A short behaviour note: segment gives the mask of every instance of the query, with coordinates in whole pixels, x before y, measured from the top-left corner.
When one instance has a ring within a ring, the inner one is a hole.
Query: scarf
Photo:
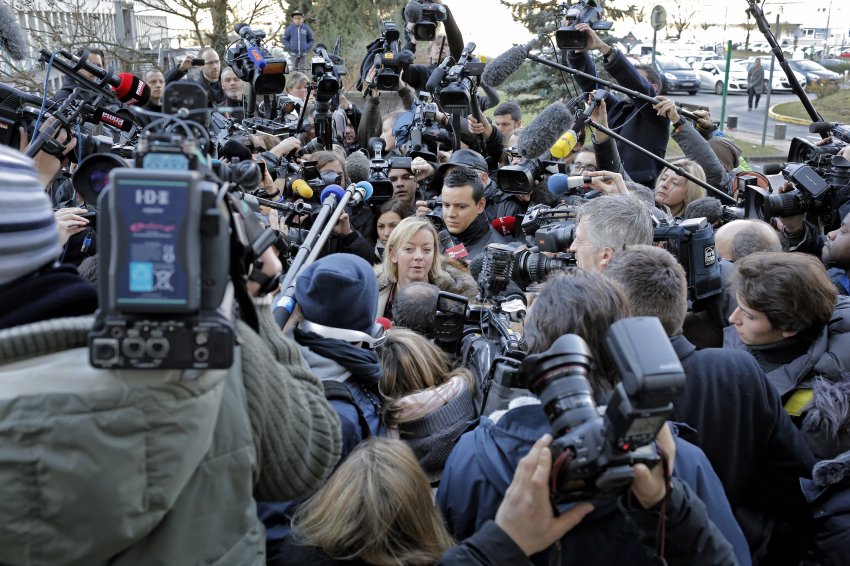
[[[294,336],[298,343],[310,349],[318,355],[334,361],[349,371],[356,380],[362,384],[369,386],[377,386],[383,375],[382,369],[377,354],[372,351],[341,340],[325,338],[317,334],[305,331],[296,327],[294,331]]]

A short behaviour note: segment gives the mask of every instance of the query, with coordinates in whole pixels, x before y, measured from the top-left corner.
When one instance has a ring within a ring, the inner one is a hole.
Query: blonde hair
[[[390,260],[392,252],[409,242],[420,230],[426,230],[433,235],[434,242],[434,259],[428,273],[428,281],[432,282],[444,276],[443,265],[443,258],[439,251],[439,237],[431,222],[427,218],[412,216],[402,220],[392,231],[388,239],[382,262],[384,271],[391,283],[398,283],[398,266]]]
[[[385,422],[389,425],[395,425],[401,422],[393,417],[399,408],[397,403],[400,398],[415,392],[438,387],[455,375],[461,376],[470,390],[474,392],[475,380],[471,373],[463,368],[453,369],[446,353],[427,338],[407,328],[393,327],[386,332],[386,340],[380,351],[380,360],[383,370],[383,376],[380,382],[380,391],[387,401],[384,405]]]
[[[293,519],[293,533],[300,545],[317,547],[334,560],[359,560],[375,565],[423,565],[436,563],[444,552],[454,544],[433,501],[428,479],[411,448],[400,440],[377,437],[371,437],[359,445],[340,466],[323,487],[297,510]]]
[[[708,196],[705,189],[692,181],[683,177],[685,184],[685,191],[683,207],[685,207],[693,201]],[[670,163],[676,165],[691,175],[705,182],[705,174],[703,169],[697,162],[687,159],[679,159]],[[675,171],[665,168],[659,176],[659,180],[664,172],[669,171],[674,174]],[[656,181],[656,190],[658,185],[658,181]]]

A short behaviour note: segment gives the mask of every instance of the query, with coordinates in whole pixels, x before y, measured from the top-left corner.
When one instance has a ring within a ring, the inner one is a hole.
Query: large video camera
[[[400,76],[408,62],[399,56],[399,44],[400,34],[393,20],[383,20],[381,36],[376,42],[379,46],[375,52],[373,62],[376,69],[374,80],[375,87],[380,91],[386,91],[393,92],[398,91],[400,83]]]
[[[268,95],[277,94],[283,91],[285,86],[287,66],[286,59],[276,58],[261,44],[266,36],[266,32],[259,30],[254,30],[244,23],[237,23],[234,27],[234,31],[239,35],[242,41],[229,47],[225,55],[225,61],[240,79],[250,84],[255,95]]]
[[[525,158],[515,165],[508,165],[499,168],[496,173],[497,182],[503,192],[510,194],[527,195],[531,193],[536,183],[542,181],[546,175],[566,172],[566,164],[560,160],[550,160],[535,158]]]
[[[556,43],[559,49],[567,49],[571,50],[584,49],[586,45],[586,35],[575,28],[578,23],[586,23],[594,30],[611,30],[612,22],[603,20],[603,10],[601,4],[594,0],[580,0],[572,5],[565,3],[560,3],[557,14],[558,22],[565,22],[565,24],[558,28],[555,34]]]
[[[414,37],[420,41],[434,41],[436,34],[437,22],[441,22],[446,20],[447,16],[446,8],[442,5],[429,0],[411,0],[405,10],[405,15],[412,13],[422,13],[417,20],[408,22],[413,24]],[[413,7],[409,6],[414,3]]]
[[[475,112],[478,108],[478,101],[476,95],[482,73],[485,67],[485,63],[478,60],[472,55],[477,44],[470,42],[464,48],[456,63],[449,56],[440,65],[447,69],[436,91],[436,95],[440,105],[446,113],[459,113],[463,115]]]
[[[389,179],[389,170],[394,167],[392,162],[384,157],[385,145],[384,140],[378,137],[374,137],[369,140],[369,148],[373,156],[370,161],[368,182],[372,185],[373,191],[370,201],[375,203],[384,202],[391,199],[393,194],[393,186]],[[398,168],[410,169],[410,158],[392,158]]]
[[[411,123],[408,128],[409,140],[404,146],[411,157],[420,157],[432,162],[436,162],[438,152],[442,149],[451,148],[453,144],[453,138],[450,132],[442,126],[438,117],[438,108],[436,103],[430,101],[430,93],[422,91],[412,107],[413,117]]]
[[[311,75],[316,86],[315,91],[316,101],[320,103],[326,103],[331,101],[339,92],[341,84],[336,74],[336,67],[331,56],[323,46],[317,45],[314,49],[314,53],[311,63]]]
[[[101,238],[98,252],[100,261],[99,298],[100,309],[88,338],[91,365],[102,368],[153,369],[210,369],[231,367],[234,348],[233,298],[238,301],[246,321],[253,315],[244,285],[252,265],[256,274],[261,254],[278,239],[274,231],[262,228],[257,215],[260,200],[244,193],[244,184],[251,185],[259,178],[259,165],[253,160],[226,165],[213,163],[202,153],[190,127],[174,116],[158,123],[158,130],[146,130],[135,150],[135,168],[115,166],[108,172],[108,182],[86,198],[97,197]],[[264,293],[276,287],[276,278],[267,278],[260,284]]]
[[[665,221],[654,228],[654,242],[662,242],[666,250],[675,256],[684,270],[688,285],[688,298],[692,301],[697,301],[719,294],[721,290],[721,277],[719,259],[717,254],[713,228],[704,217],[684,220]]]
[[[611,325],[605,335],[606,350],[622,376],[622,382],[617,385],[604,415],[599,414],[587,376],[593,369],[594,359],[582,337],[572,334],[560,336],[546,352],[527,356],[522,363],[519,378],[540,399],[552,427],[552,499],[555,504],[619,495],[634,479],[633,465],[641,463],[651,467],[660,462],[660,457],[651,444],[673,411],[673,400],[685,384],[684,371],[658,319],[653,317],[625,318]]]

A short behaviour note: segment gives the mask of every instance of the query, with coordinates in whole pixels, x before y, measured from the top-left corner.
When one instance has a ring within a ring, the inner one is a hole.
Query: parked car
[[[771,87],[772,92],[790,92],[792,89],[787,77],[780,65],[776,64],[774,69],[773,80]],[[794,70],[794,74],[801,86],[805,89],[808,83],[806,76]],[[769,77],[769,59],[767,65],[762,58],[762,64],[765,70],[765,82],[764,80],[765,89],[767,89]],[[741,62],[747,71],[755,64],[753,59]]]
[[[704,52],[700,54],[683,56],[682,58],[691,65],[694,69],[698,69],[700,64],[706,61],[715,61],[720,62],[725,61],[725,56],[719,55],[712,52]]]
[[[655,63],[655,67],[662,79],[661,94],[664,94],[675,91],[684,91],[691,95],[696,95],[699,90],[700,81],[697,72],[684,60],[676,57],[664,56],[662,57],[656,56]],[[645,59],[646,63],[651,64],[651,59]]]
[[[789,65],[794,71],[803,74],[809,84],[816,81],[825,82],[837,82],[840,78],[839,74],[826,68],[814,61],[808,60],[789,60]]]
[[[694,66],[700,78],[700,90],[709,91],[719,95],[723,94],[723,86],[725,78],[726,64],[724,60],[709,60]],[[730,65],[729,79],[727,93],[745,93],[747,89],[747,68],[738,63],[732,62]]]

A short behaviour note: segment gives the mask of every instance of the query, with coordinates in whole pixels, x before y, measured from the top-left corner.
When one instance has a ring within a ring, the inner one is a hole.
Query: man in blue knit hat
[[[296,279],[295,298],[302,317],[294,331],[294,337],[311,370],[323,383],[328,398],[340,416],[343,440],[343,459],[361,441],[371,435],[383,435],[386,431],[381,419],[382,407],[378,386],[382,373],[378,357],[373,349],[382,342],[383,328],[376,323],[378,292],[377,280],[369,263],[353,254],[335,253],[321,259],[305,268]]]

